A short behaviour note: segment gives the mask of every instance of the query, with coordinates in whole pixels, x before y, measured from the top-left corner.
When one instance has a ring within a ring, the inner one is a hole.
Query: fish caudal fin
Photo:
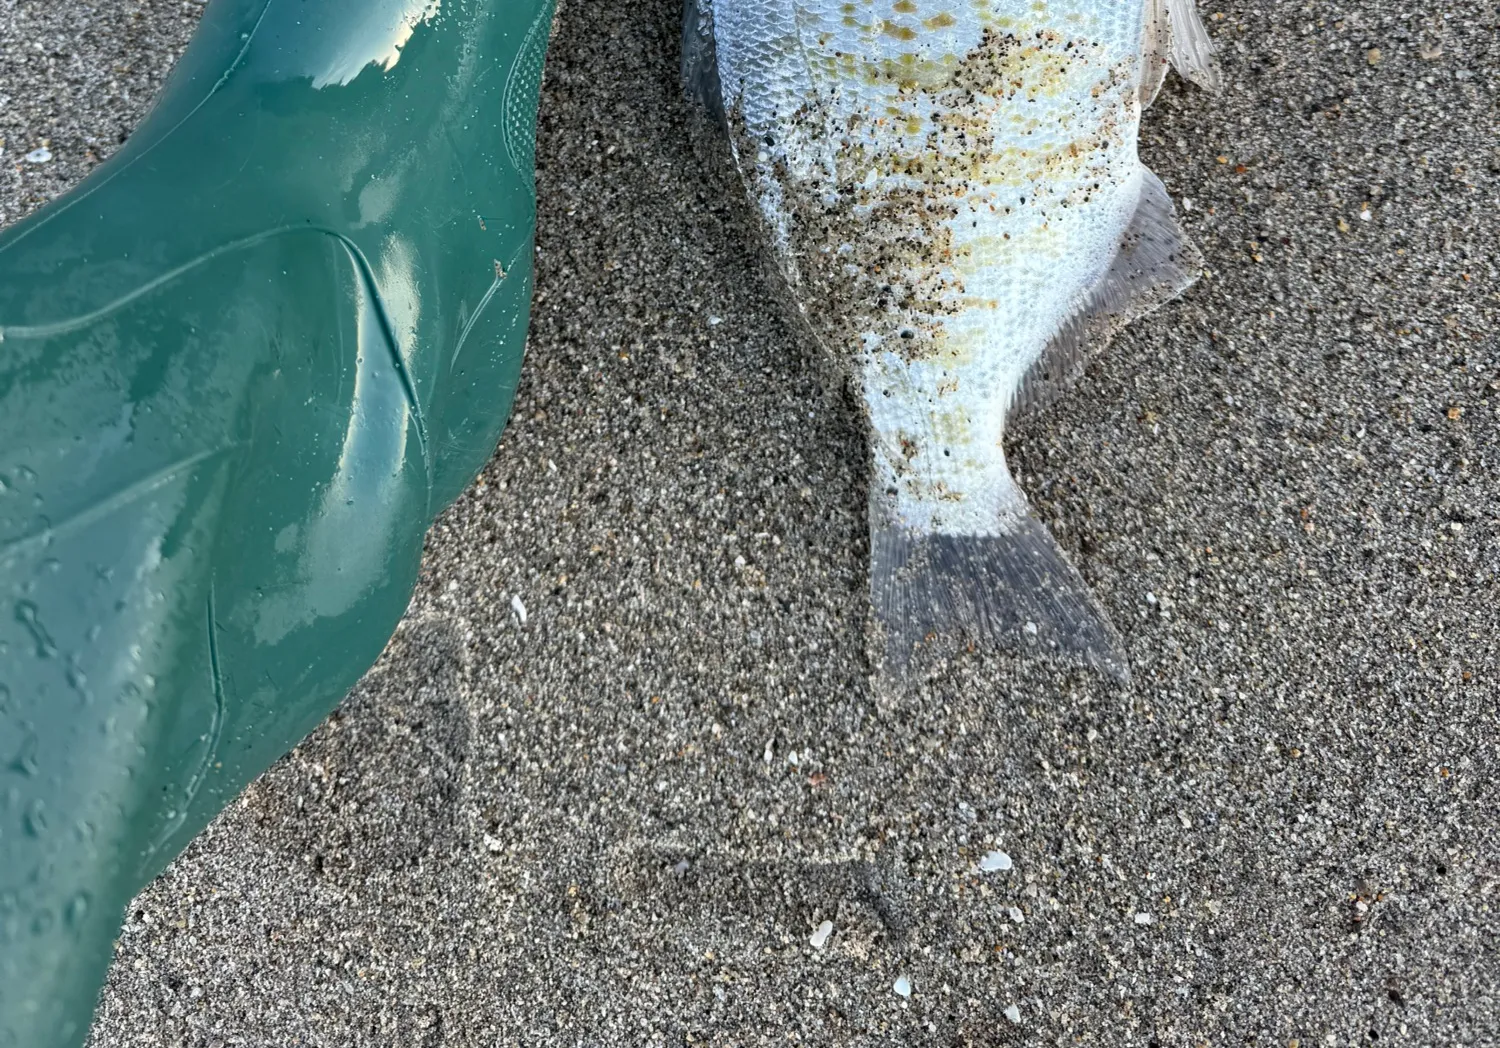
[[[1157,176],[1144,168],[1139,203],[1108,271],[1089,291],[1084,302],[1053,338],[1026,375],[1011,405],[1011,416],[1033,413],[1050,405],[1081,375],[1089,359],[1107,344],[1114,334],[1134,319],[1152,311],[1181,294],[1195,281],[1203,263],[1200,254],[1186,237],[1176,219],[1171,198]]]
[[[1129,682],[1129,669],[1119,636],[1080,575],[1065,559],[1046,527],[1025,513],[1016,518],[1004,533],[980,536],[917,532],[896,522],[872,504],[871,523],[871,594],[874,608],[885,633],[887,666],[904,671],[913,649],[933,639],[964,636],[990,647],[1038,652],[1077,662],[1119,681]]]

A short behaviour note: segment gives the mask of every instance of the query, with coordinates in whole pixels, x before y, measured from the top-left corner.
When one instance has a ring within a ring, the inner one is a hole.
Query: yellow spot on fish
[[[882,29],[882,34],[904,41],[909,41],[916,38],[917,33],[908,27],[889,22],[884,22]]]
[[[925,20],[923,24],[929,29],[937,29],[946,28],[954,25],[956,20],[951,14],[945,11]]]

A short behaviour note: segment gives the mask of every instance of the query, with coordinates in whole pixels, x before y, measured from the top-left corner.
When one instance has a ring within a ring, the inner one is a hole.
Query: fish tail
[[[1023,511],[997,533],[981,535],[949,534],[912,529],[871,506],[871,598],[885,636],[886,666],[904,673],[914,649],[945,636],[966,634],[988,647],[1033,651],[1083,665],[1123,683],[1129,683],[1129,667],[1117,632],[1075,568],[1069,564],[1046,527]]]

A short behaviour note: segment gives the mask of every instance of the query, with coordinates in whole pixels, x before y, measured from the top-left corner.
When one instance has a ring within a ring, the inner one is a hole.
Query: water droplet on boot
[[[19,751],[10,765],[11,769],[24,775],[33,776],[38,773],[39,767],[37,753],[39,746],[39,739],[35,732],[30,732],[23,740]]]
[[[90,897],[87,892],[78,892],[68,903],[64,912],[64,920],[70,928],[77,929],[82,923],[88,912],[90,903]]]
[[[15,618],[27,628],[36,644],[36,651],[39,658],[50,658],[56,654],[57,647],[40,620],[37,606],[32,601],[24,600],[17,603],[15,607]]]

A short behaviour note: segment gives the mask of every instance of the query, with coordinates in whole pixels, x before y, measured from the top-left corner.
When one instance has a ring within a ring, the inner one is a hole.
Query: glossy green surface
[[[0,236],[0,1045],[45,1048],[82,1042],[124,905],[252,778],[314,728],[379,654],[411,595],[426,527],[487,461],[506,417],[519,370],[530,295],[534,116],[552,0],[215,0],[156,108],[122,151],[71,194]]]

